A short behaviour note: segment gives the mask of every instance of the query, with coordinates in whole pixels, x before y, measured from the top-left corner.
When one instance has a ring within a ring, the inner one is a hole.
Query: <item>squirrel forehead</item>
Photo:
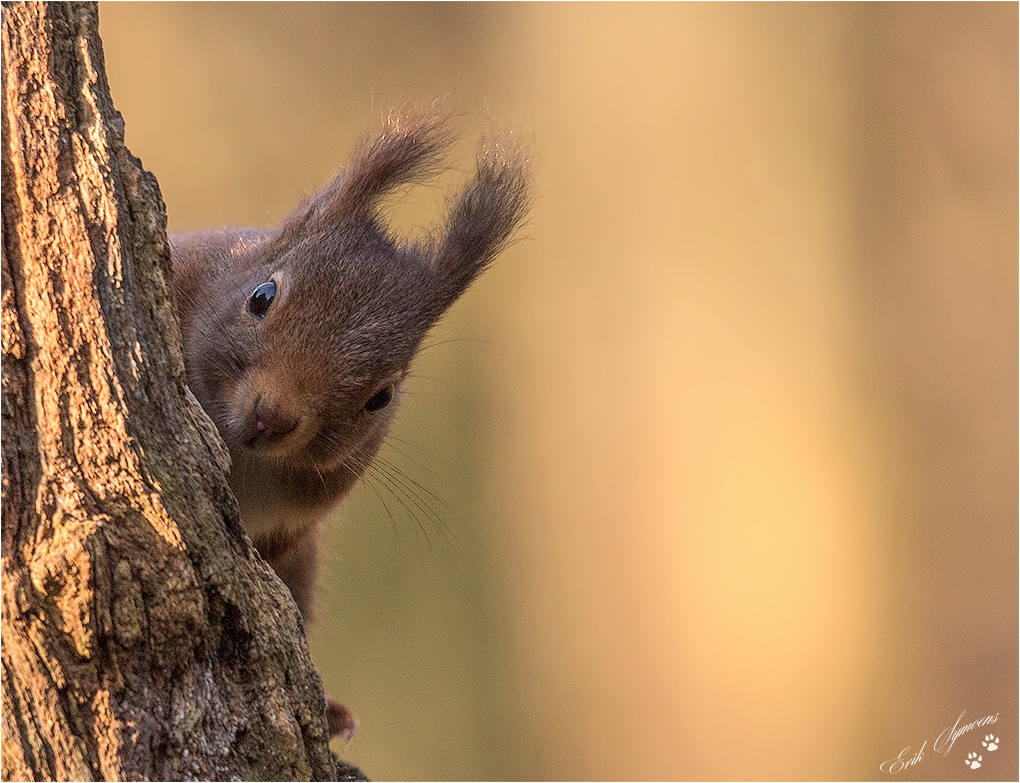
[[[342,226],[330,231],[317,232],[294,243],[277,254],[272,262],[284,271],[291,269],[300,273],[294,275],[313,285],[318,281],[332,288],[355,284],[362,288],[386,289],[403,287],[407,285],[420,286],[427,284],[427,262],[413,249],[399,246],[373,226]]]
[[[298,250],[272,273],[282,281],[287,301],[302,300],[304,306],[326,311],[319,316],[329,318],[331,313],[344,318],[353,317],[400,321],[402,317],[418,320],[418,310],[426,309],[431,297],[432,281],[427,269],[414,259],[401,258],[399,253],[377,252],[344,249],[334,254],[306,254]]]

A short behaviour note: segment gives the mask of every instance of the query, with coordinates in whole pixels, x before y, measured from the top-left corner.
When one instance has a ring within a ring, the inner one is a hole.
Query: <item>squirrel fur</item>
[[[300,206],[275,229],[224,229],[171,236],[174,294],[181,324],[187,382],[223,437],[232,458],[230,481],[247,532],[260,552],[287,585],[306,621],[310,614],[319,525],[357,482],[383,443],[399,401],[403,380],[426,333],[503,248],[529,209],[530,170],[520,146],[504,135],[482,144],[474,176],[454,200],[445,223],[428,241],[407,244],[390,235],[379,213],[380,201],[395,188],[423,180],[440,171],[443,155],[454,140],[449,115],[431,110],[391,115],[378,135],[361,143],[330,184]]]

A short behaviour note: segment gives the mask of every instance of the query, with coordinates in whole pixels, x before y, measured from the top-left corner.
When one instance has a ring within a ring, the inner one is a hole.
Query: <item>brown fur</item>
[[[188,383],[228,445],[233,463],[230,480],[249,536],[291,590],[302,614],[308,618],[314,581],[317,526],[356,483],[382,444],[397,407],[402,381],[426,332],[494,258],[525,215],[529,201],[530,175],[525,155],[505,137],[482,146],[475,176],[456,200],[436,240],[428,244],[400,244],[386,232],[378,216],[379,200],[398,186],[421,180],[436,172],[453,136],[447,115],[426,111],[392,115],[378,136],[361,144],[333,181],[273,229],[227,229],[171,236],[175,298],[181,322]],[[261,319],[246,309],[254,290],[273,280],[277,294]],[[393,400],[376,411],[365,410],[367,402],[384,400],[391,390]]]

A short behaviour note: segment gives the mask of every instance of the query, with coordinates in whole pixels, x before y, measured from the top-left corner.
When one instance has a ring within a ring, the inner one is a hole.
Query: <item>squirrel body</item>
[[[390,236],[379,214],[379,201],[394,188],[425,179],[439,170],[442,156],[453,140],[448,116],[426,110],[391,116],[377,137],[363,142],[329,185],[300,206],[275,229],[226,229],[171,236],[173,288],[181,326],[188,385],[218,428],[232,456],[230,480],[248,536],[291,591],[306,621],[310,613],[318,527],[368,468],[392,422],[408,367],[428,330],[493,259],[522,220],[529,204],[530,174],[525,155],[505,137],[483,144],[474,177],[454,200],[445,224],[427,242],[407,243]]]

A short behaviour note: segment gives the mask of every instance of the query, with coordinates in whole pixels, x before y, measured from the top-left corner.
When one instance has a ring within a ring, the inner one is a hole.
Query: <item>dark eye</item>
[[[272,281],[268,281],[255,288],[248,300],[246,310],[254,317],[260,320],[265,317],[271,304],[276,294],[276,284]]]
[[[369,413],[374,413],[386,407],[391,402],[394,392],[394,385],[390,384],[377,392],[365,403],[364,410]]]

